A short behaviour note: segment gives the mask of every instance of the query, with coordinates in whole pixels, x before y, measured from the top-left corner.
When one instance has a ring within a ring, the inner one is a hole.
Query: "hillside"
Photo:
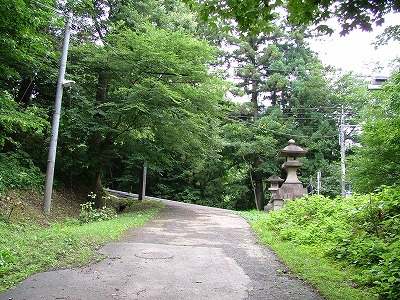
[[[44,226],[64,220],[71,217],[78,217],[80,210],[80,204],[84,201],[84,196],[79,195],[73,190],[62,190],[54,191],[53,195],[51,215],[45,215],[43,212],[43,194],[36,190],[32,190],[10,191],[5,194],[0,194],[0,219],[13,223],[26,223],[32,225],[40,225]]]

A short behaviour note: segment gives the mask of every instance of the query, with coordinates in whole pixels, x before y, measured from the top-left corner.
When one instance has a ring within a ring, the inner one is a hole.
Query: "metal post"
[[[317,174],[317,194],[320,195],[321,187],[321,179],[322,175],[321,171],[318,171]]]
[[[345,145],[345,131],[344,127],[345,125],[345,121],[344,106],[342,105],[341,117],[340,126],[340,133],[339,137],[341,156],[341,194],[344,199],[346,196],[346,187],[345,176],[346,172],[345,161],[345,150],[346,152]]]
[[[70,35],[70,29],[72,21],[72,14],[71,12],[68,14],[63,46],[58,79],[56,93],[55,106],[53,114],[51,135],[50,142],[48,157],[48,162],[47,166],[45,186],[44,203],[44,213],[50,213],[51,205],[52,188],[53,186],[54,170],[56,154],[59,124],[61,109],[62,96],[63,88],[64,76],[66,68],[67,57]]]
[[[147,167],[145,164],[142,169],[140,183],[138,198],[138,200],[144,200],[145,198],[146,190],[147,172]]]

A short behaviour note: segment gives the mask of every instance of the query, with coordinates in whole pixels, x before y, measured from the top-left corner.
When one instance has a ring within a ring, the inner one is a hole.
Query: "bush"
[[[19,190],[26,189],[42,189],[44,185],[45,179],[45,174],[41,172],[39,168],[35,166],[31,159],[30,160],[29,155],[22,151],[17,151],[19,152],[0,153],[0,190],[6,190],[15,189]]]
[[[4,274],[6,274],[18,260],[16,254],[13,250],[7,248],[5,249],[0,249],[0,277],[4,276]]]
[[[282,239],[298,245],[305,245],[313,247],[324,255],[333,259],[354,265],[361,271],[357,283],[373,287],[381,299],[400,299],[400,199],[400,187],[394,187],[382,187],[379,191],[366,195],[332,199],[322,196],[307,197],[288,202],[280,211],[272,212],[261,218],[256,223],[256,229],[260,231],[265,230],[270,230],[274,232]]]
[[[101,208],[97,209],[92,206],[94,206],[94,202],[87,202],[83,204],[81,204],[81,211],[78,217],[81,223],[89,223],[97,221],[103,221],[112,219],[116,217],[118,217],[114,208],[107,207],[105,206]]]

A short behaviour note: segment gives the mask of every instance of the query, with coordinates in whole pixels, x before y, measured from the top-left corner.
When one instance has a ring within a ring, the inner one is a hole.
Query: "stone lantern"
[[[307,189],[303,187],[303,184],[299,180],[297,176],[297,171],[303,164],[297,160],[299,157],[303,157],[306,155],[307,151],[298,146],[295,145],[295,141],[292,139],[287,142],[290,144],[280,151],[279,157],[284,157],[286,161],[282,164],[282,168],[288,173],[286,179],[279,190],[279,194],[284,198],[289,199],[293,199],[301,197],[307,193]]]
[[[283,179],[276,175],[274,175],[270,177],[266,181],[270,183],[270,187],[267,189],[274,195],[278,193],[280,184],[281,184],[285,181]]]
[[[274,175],[267,179],[267,182],[269,182],[270,186],[268,189],[271,193],[271,199],[269,203],[265,206],[264,210],[266,211],[275,210],[279,210],[284,204],[283,198],[282,197],[279,193],[279,187],[281,183],[285,181],[284,180],[278,176]]]

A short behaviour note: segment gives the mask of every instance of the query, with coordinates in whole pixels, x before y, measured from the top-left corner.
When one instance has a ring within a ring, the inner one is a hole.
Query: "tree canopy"
[[[213,24],[217,24],[220,18],[225,19],[231,19],[235,21],[240,30],[247,32],[258,33],[262,31],[269,32],[272,28],[272,24],[285,14],[289,22],[294,25],[301,25],[318,24],[320,30],[332,32],[332,29],[322,22],[333,17],[337,19],[342,28],[341,34],[345,34],[356,28],[360,28],[371,32],[373,24],[380,25],[384,22],[384,16],[390,12],[399,12],[400,8],[399,2],[395,0],[375,1],[367,1],[361,0],[351,1],[339,0],[341,1],[326,0],[318,1],[284,0],[273,1],[265,0],[235,0],[219,1],[207,0],[203,1],[191,0],[183,0],[200,13],[203,20]]]

